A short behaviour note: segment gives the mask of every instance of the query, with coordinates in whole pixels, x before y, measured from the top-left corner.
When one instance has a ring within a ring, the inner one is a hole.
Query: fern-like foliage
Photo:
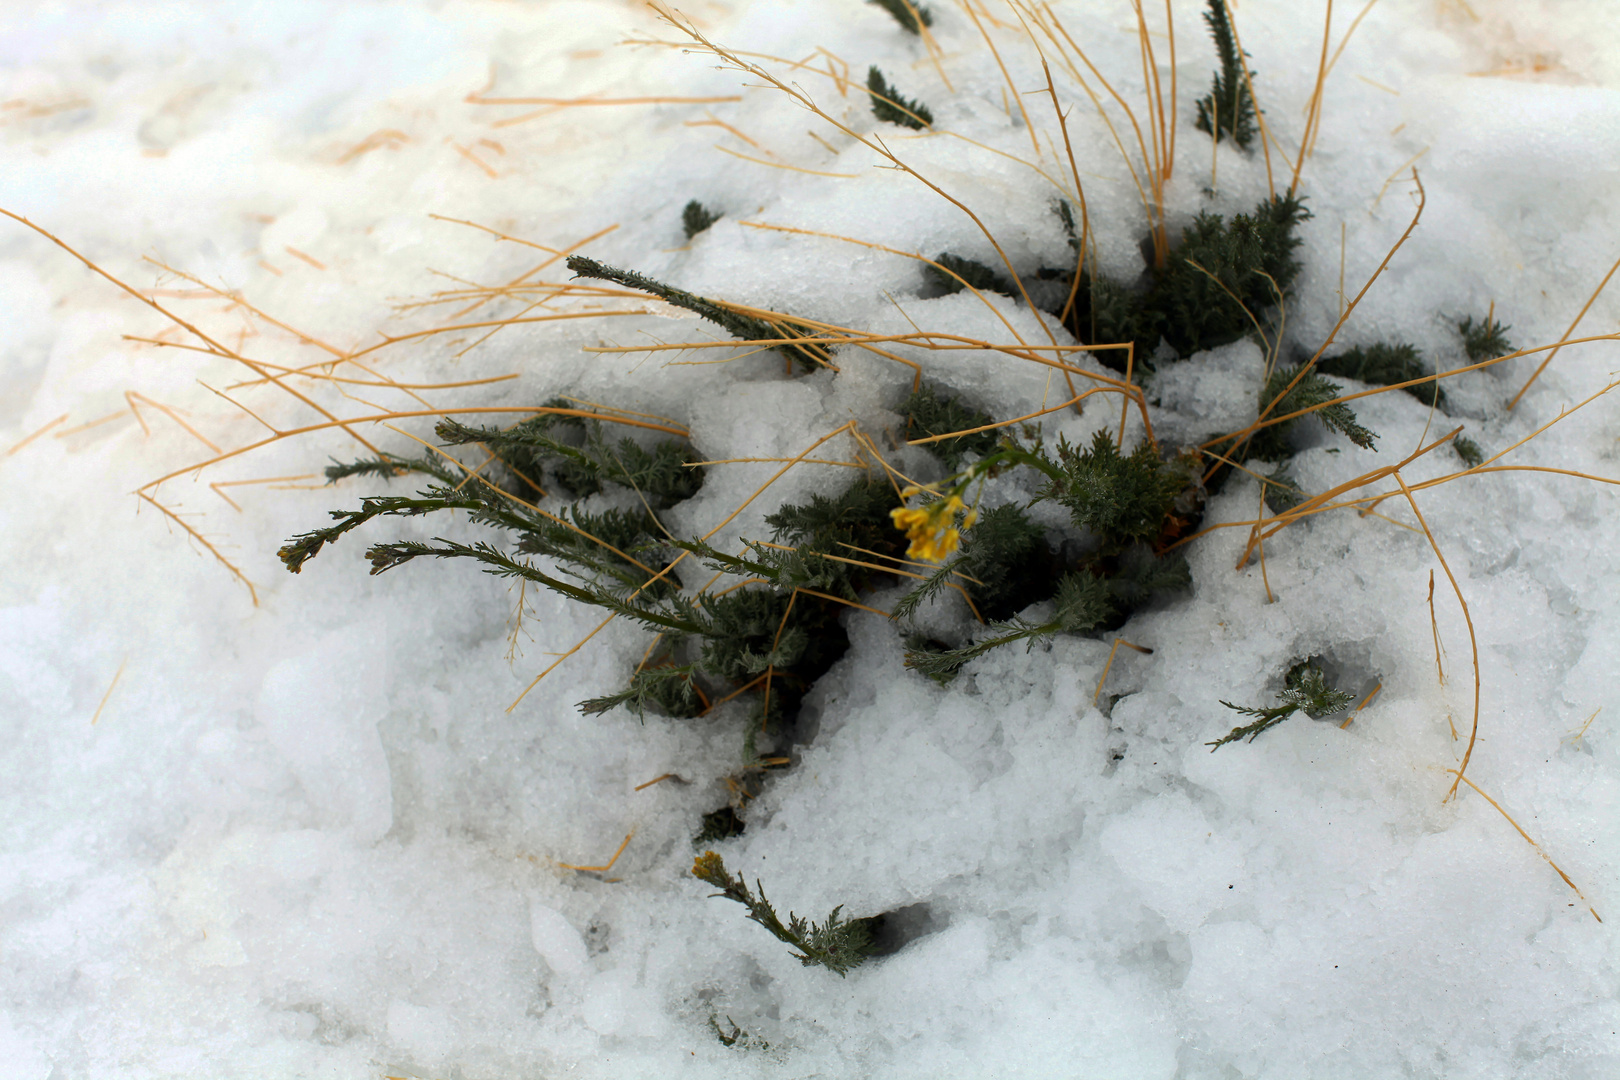
[[[1058,570],[1057,557],[1046,538],[1044,529],[1033,521],[1019,506],[1010,504],[983,511],[964,543],[955,565],[959,567],[963,587],[978,613],[985,619],[997,620],[1006,618],[1049,595]]]
[[[1478,363],[1517,351],[1505,334],[1512,327],[1501,325],[1489,317],[1477,322],[1470,315],[1457,322],[1457,329],[1463,339],[1464,351],[1471,363]]]
[[[906,417],[906,434],[911,439],[929,438],[986,426],[994,421],[989,415],[964,405],[956,397],[938,393],[931,386],[923,385],[909,397],[902,409]],[[951,472],[960,470],[965,455],[986,456],[996,447],[999,437],[998,430],[987,430],[927,444],[926,448],[940,459]]]
[[[941,295],[950,295],[971,287],[981,292],[993,292],[1011,296],[1018,290],[1000,272],[983,263],[949,253],[940,253],[931,264],[923,264],[923,277],[933,291]]]
[[[1282,514],[1304,502],[1307,497],[1285,465],[1275,469],[1265,481],[1264,500],[1267,507],[1275,514]]]
[[[414,459],[384,454],[376,459],[362,459],[346,463],[335,462],[323,470],[327,481],[331,483],[353,476],[360,476],[390,480],[410,472],[419,472],[444,478],[439,472],[444,471],[430,459]]]
[[[930,110],[922,103],[904,98],[897,89],[888,84],[880,69],[874,65],[869,68],[867,84],[873,115],[880,121],[918,130],[931,126],[933,122],[933,116]]]
[[[1068,508],[1075,524],[1090,531],[1101,543],[1105,552],[1114,553],[1133,543],[1151,541],[1159,535],[1176,500],[1190,480],[1182,470],[1163,461],[1146,442],[1129,455],[1121,454],[1106,430],[1097,431],[1089,448],[1080,452],[1061,439],[1057,450],[1061,478],[1052,480],[1041,494],[1043,498],[1052,498]]]
[[[468,492],[452,488],[430,487],[414,497],[392,496],[369,497],[362,500],[360,509],[353,511],[330,511],[337,524],[295,536],[278,551],[278,556],[290,572],[299,573],[308,560],[352,530],[379,516],[418,516],[444,510],[462,509],[481,515],[485,521],[511,528],[523,528],[529,522],[520,509],[482,499],[477,491]]]
[[[685,204],[682,214],[683,231],[688,241],[709,228],[724,215],[710,210],[694,199]]]
[[[1298,374],[1298,368],[1278,368],[1269,378],[1259,398],[1261,408],[1272,405],[1267,418],[1279,418],[1332,401],[1340,395],[1342,388],[1313,370],[1306,372],[1284,396],[1285,391]],[[1344,435],[1360,448],[1375,449],[1376,434],[1362,426],[1350,406],[1336,402],[1309,414],[1331,430]],[[1264,428],[1256,433],[1248,449],[1249,453],[1266,460],[1275,460],[1288,455],[1286,434],[1302,417]]]
[[[913,35],[920,35],[922,28],[933,26],[933,13],[926,7],[911,0],[868,0],[890,14],[903,30]]]
[[[967,663],[997,648],[1023,640],[1031,648],[1035,641],[1060,633],[1080,634],[1091,630],[1111,619],[1116,611],[1113,590],[1109,581],[1085,570],[1065,575],[1058,581],[1053,617],[1039,624],[1019,618],[991,623],[987,628],[988,636],[961,648],[947,649],[914,648],[905,655],[905,665],[941,683],[950,682]]]
[[[1391,385],[1425,377],[1430,374],[1418,349],[1409,343],[1378,343],[1369,346],[1357,347],[1336,356],[1319,360],[1317,367],[1324,374],[1353,379],[1375,385]],[[1445,394],[1436,381],[1403,388],[1405,392],[1425,404],[1445,410]]]
[[[519,534],[516,549],[521,554],[547,556],[557,561],[562,572],[595,584],[627,591],[638,591],[649,598],[663,598],[677,589],[668,577],[655,578],[668,562],[664,556],[667,547],[656,519],[647,510],[629,511],[614,509],[593,513],[574,507],[561,510],[556,519],[543,518]]]
[[[666,715],[682,718],[696,717],[702,710],[704,703],[694,680],[694,665],[676,666],[668,663],[655,666],[645,666],[635,672],[628,687],[617,693],[579,702],[579,710],[588,715],[600,715],[622,705],[643,719],[648,706],[653,706]]]
[[[840,619],[847,607],[840,600],[852,601],[884,575],[882,569],[903,552],[903,538],[894,530],[889,513],[895,502],[893,487],[881,479],[866,476],[836,496],[814,496],[805,504],[787,505],[765,519],[773,530],[772,542],[750,542],[744,554],[730,555],[696,539],[671,543],[697,556],[709,569],[763,580],[761,584],[719,594],[702,594],[694,603],[705,629],[691,647],[697,672],[707,679],[737,685],[749,683],[770,672],[770,693],[764,704],[768,719],[790,712],[806,691],[849,647]]]
[[[1160,596],[1185,590],[1191,583],[1190,568],[1181,553],[1156,554],[1148,544],[1137,544],[1125,549],[1114,561],[1113,573],[1108,579],[1110,595],[1116,610],[1123,614],[1145,605]]]
[[[1223,138],[1230,138],[1243,148],[1248,148],[1256,132],[1254,105],[1245,76],[1243,58],[1238,49],[1224,0],[1209,0],[1204,18],[1215,44],[1221,67],[1214,77],[1211,93],[1198,100],[1196,126],[1198,130],[1211,134],[1217,142]]]
[[[612,281],[627,288],[646,293],[697,314],[742,340],[767,340],[805,336],[802,331],[775,321],[742,313],[710,299],[675,288],[636,272],[611,267],[583,256],[572,255],[567,258],[567,267],[580,277]],[[808,371],[829,365],[830,350],[822,344],[784,344],[776,347],[784,354],[798,361]]]
[[[1245,738],[1252,742],[1259,734],[1300,711],[1313,718],[1334,714],[1348,708],[1354,699],[1353,694],[1331,687],[1320,669],[1306,662],[1295,666],[1288,674],[1277,705],[1260,708],[1236,705],[1223,700],[1221,704],[1243,715],[1256,717],[1255,722],[1235,728],[1221,739],[1208,743],[1213,751],[1223,745]]]
[[[507,429],[469,426],[448,418],[436,424],[435,433],[444,445],[483,444],[528,488],[539,494],[547,476],[566,487],[577,499],[597,493],[610,483],[634,490],[653,509],[662,509],[695,495],[703,483],[704,471],[692,464],[698,457],[688,443],[664,439],[647,450],[628,437],[612,445],[604,438],[600,421],[542,413]],[[553,407],[569,407],[564,400],[547,403]]]
[[[691,874],[720,890],[716,895],[744,905],[748,911],[748,917],[794,950],[793,955],[805,966],[821,966],[843,977],[864,961],[871,940],[865,921],[841,919],[842,905],[835,907],[823,923],[812,923],[790,912],[785,924],[768,900],[760,883],[756,881],[757,894],[749,889],[744,879],[729,873],[721,856],[712,851],[706,851],[695,860]]]
[[[898,620],[911,618],[922,605],[953,585],[961,588],[981,618],[1003,621],[1031,604],[1049,597],[1060,570],[1058,560],[1045,536],[1045,530],[1033,522],[1020,506],[1007,505],[984,511],[966,535],[959,554],[922,581],[895,605],[891,616]]]
[[[1038,271],[1037,279],[1051,278],[1061,284],[1047,309],[1064,316],[1065,325],[1081,340],[1093,344],[1134,343],[1137,369],[1152,369],[1152,358],[1161,338],[1183,356],[1223,345],[1255,331],[1273,309],[1285,303],[1301,268],[1295,253],[1301,242],[1296,228],[1311,216],[1300,197],[1283,195],[1259,202],[1251,212],[1228,216],[1204,211],[1185,230],[1163,265],[1149,271],[1139,283],[1124,283],[1087,268],[1075,287],[1072,268]],[[1120,371],[1126,367],[1125,351],[1098,352],[1097,360]],[[1059,216],[1072,248],[1079,249],[1071,214],[1060,203]]]
[[[1233,341],[1254,329],[1254,321],[1285,300],[1301,267],[1293,253],[1302,241],[1295,233],[1297,225],[1310,217],[1301,200],[1289,194],[1260,202],[1251,214],[1237,214],[1228,219],[1213,213],[1201,213],[1183,235],[1145,300],[1138,333],[1160,334],[1184,356]],[[1138,339],[1139,355],[1157,342]]]

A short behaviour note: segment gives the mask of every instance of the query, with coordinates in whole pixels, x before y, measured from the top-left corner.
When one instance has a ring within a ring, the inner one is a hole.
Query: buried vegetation
[[[1433,486],[1512,467],[1459,433],[1441,382],[1518,356],[1493,312],[1455,321],[1469,365],[1445,372],[1401,340],[1343,349],[1334,343],[1376,273],[1323,342],[1289,338],[1283,321],[1300,277],[1299,231],[1310,211],[1298,174],[1256,204],[1213,203],[1173,236],[1151,191],[1170,170],[1170,151],[1145,146],[1130,167],[1145,192],[1141,216],[1130,224],[1147,253],[1136,279],[1112,278],[1099,267],[1078,170],[1073,168],[1028,231],[1048,235],[1073,261],[1016,266],[986,229],[956,250],[914,255],[918,297],[973,293],[995,314],[1011,305],[1048,332],[1049,343],[932,333],[882,334],[697,293],[581,254],[565,257],[573,279],[543,283],[549,300],[603,305],[660,301],[696,314],[729,337],[646,349],[710,350],[796,378],[840,378],[839,358],[864,352],[894,362],[883,431],[848,423],[786,461],[772,479],[837,446],[855,464],[840,490],[789,502],[760,487],[769,533],[728,546],[725,531],[742,507],[697,535],[675,532],[671,510],[688,508],[720,463],[704,462],[684,424],[570,399],[485,411],[523,413],[519,423],[453,410],[411,410],[438,418],[434,446],[407,455],[380,450],[325,470],[329,482],[368,477],[417,488],[363,499],[288,541],[278,554],[293,573],[352,531],[384,519],[463,512],[485,539],[373,540],[363,549],[374,575],[425,559],[470,561],[486,572],[541,587],[647,631],[647,652],[616,684],[598,687],[578,707],[591,715],[624,708],[650,723],[676,723],[725,712],[747,736],[730,799],[702,821],[700,839],[718,846],[744,832],[753,785],[792,765],[803,700],[850,648],[849,619],[888,619],[906,647],[899,677],[950,683],[995,649],[1031,649],[1058,635],[1113,635],[1139,611],[1176,605],[1194,583],[1185,554],[1216,528],[1249,530],[1241,565],[1263,560],[1265,541],[1321,512],[1373,511],[1384,499],[1404,499],[1429,536],[1415,495]],[[1246,337],[1263,346],[1267,370],[1253,387],[1253,422],[1176,447],[1156,439],[1145,381],[1166,360],[1187,360]],[[847,975],[869,947],[869,916],[781,919],[767,899],[707,850],[691,871],[809,964]],[[920,66],[905,75],[907,98],[871,65],[864,92],[877,135],[811,108],[825,125],[936,191],[882,138],[945,126],[950,93]],[[1045,368],[1069,396],[1028,416],[995,415],[989,403],[950,389],[930,365],[966,347]],[[1213,1],[1207,19],[1221,63],[1208,96],[1197,102],[1196,129],[1253,155],[1265,121],[1225,6]],[[1333,716],[1352,701],[1304,663],[1290,670],[1275,705],[1226,705],[1253,719],[1211,744],[1252,741],[1292,715]],[[1355,410],[1361,397],[1401,390],[1435,412],[1433,435],[1406,456],[1380,443]],[[1362,474],[1325,492],[1302,489],[1289,466],[1299,446],[1318,439],[1365,458]],[[1271,513],[1205,525],[1208,500],[1248,476]],[[792,96],[803,92],[674,19],[712,57]],[[1042,418],[1084,408],[1105,419],[1084,442],[1048,437]],[[1400,471],[1425,455],[1454,452],[1462,468],[1412,484]],[[883,3],[903,32],[921,37],[936,17],[920,5]],[[677,225],[693,241],[720,217],[693,198]],[[1453,786],[1464,784],[1478,729],[1478,652],[1473,714]],[[1080,50],[1058,47],[1060,76],[1079,73]],[[1034,18],[1029,32],[1058,45],[1061,27]],[[345,427],[353,418],[328,416],[308,430]],[[1069,137],[1056,115],[1057,146]]]

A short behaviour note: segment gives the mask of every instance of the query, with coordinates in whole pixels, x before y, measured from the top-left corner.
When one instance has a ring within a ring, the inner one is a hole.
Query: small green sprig
[[[1257,717],[1253,723],[1235,728],[1220,739],[1206,744],[1214,750],[1225,744],[1246,738],[1251,741],[1264,731],[1301,711],[1314,718],[1334,714],[1347,708],[1354,699],[1353,694],[1330,687],[1323,672],[1313,665],[1302,663],[1294,667],[1288,675],[1276,706],[1258,708],[1236,705],[1222,700],[1221,704],[1241,714]]]
[[[1259,397],[1260,408],[1270,407],[1267,418],[1277,418],[1335,401],[1343,389],[1312,369],[1300,377],[1298,368],[1280,368],[1272,373]],[[1330,430],[1341,433],[1359,448],[1376,450],[1376,434],[1360,424],[1354,411],[1345,403],[1327,404],[1310,414]],[[1245,451],[1263,459],[1272,460],[1288,455],[1286,434],[1303,416],[1261,429],[1255,435]]]
[[[1471,363],[1477,363],[1507,355],[1516,350],[1505,334],[1512,328],[1496,322],[1490,315],[1477,323],[1470,315],[1457,322],[1458,333],[1463,337],[1464,351]]]
[[[642,719],[649,705],[655,706],[666,715],[682,718],[694,717],[701,713],[703,705],[694,681],[695,664],[680,665],[667,664],[643,666],[632,675],[630,685],[620,692],[580,702],[577,708],[586,715],[600,715],[622,705]]]
[[[599,492],[609,483],[632,489],[654,509],[662,509],[696,495],[704,480],[704,470],[693,464],[699,457],[689,443],[665,439],[648,450],[626,436],[614,445],[605,438],[600,421],[542,413],[506,429],[470,426],[446,417],[437,424],[434,432],[444,446],[482,444],[527,486],[538,491],[546,474],[580,498]],[[568,401],[553,400],[547,407],[569,407]]]
[[[1324,374],[1354,379],[1371,384],[1385,386],[1422,378],[1430,374],[1419,350],[1409,343],[1396,342],[1358,346],[1336,356],[1319,360],[1317,367]],[[1436,381],[1404,387],[1405,392],[1427,405],[1432,405],[1442,410],[1446,408],[1445,394]]]
[[[744,878],[731,876],[718,853],[707,851],[696,858],[691,872],[696,877],[720,890],[716,895],[747,906],[749,919],[764,927],[778,939],[796,950],[793,955],[805,966],[822,966],[843,977],[864,961],[870,939],[865,920],[845,920],[840,917],[842,905],[834,908],[824,923],[816,924],[790,913],[787,923],[783,923],[766,897],[760,883],[756,881],[757,896],[749,890]]]
[[[934,118],[930,110],[922,103],[904,98],[897,89],[888,84],[879,68],[874,65],[869,68],[867,84],[873,114],[878,120],[917,130],[932,126]]]
[[[1215,74],[1210,94],[1198,100],[1196,126],[1198,130],[1211,134],[1217,142],[1223,138],[1230,138],[1246,150],[1256,133],[1254,104],[1247,85],[1252,72],[1245,73],[1242,56],[1237,46],[1224,0],[1208,0],[1208,8],[1203,17],[1214,41],[1222,68]]]
[[[983,263],[946,252],[937,256],[933,264],[923,264],[924,279],[941,295],[951,295],[970,287],[981,292],[993,292],[1013,296],[1018,290],[996,270]]]
[[[933,26],[933,15],[928,8],[911,0],[868,0],[890,14],[903,30],[913,35],[920,35],[921,28]]]
[[[694,199],[689,201],[684,207],[682,214],[683,229],[686,239],[690,240],[708,229],[724,215],[710,210]]]
[[[997,648],[1024,640],[1032,648],[1035,641],[1061,633],[1084,634],[1115,615],[1114,595],[1109,582],[1084,569],[1063,576],[1058,583],[1054,616],[1043,623],[1033,623],[1020,618],[989,624],[990,636],[962,648],[941,651],[914,649],[906,653],[904,665],[943,684],[952,681],[967,663]]]
[[[794,327],[739,312],[730,307],[701,296],[675,288],[636,272],[615,268],[586,257],[574,255],[567,258],[567,266],[579,277],[607,280],[658,297],[666,302],[693,312],[721,327],[741,340],[768,340],[802,336]],[[785,344],[776,347],[785,354],[798,361],[808,370],[830,366],[830,350],[822,344]]]
[[[1263,495],[1266,506],[1275,514],[1282,514],[1304,502],[1309,497],[1298,485],[1287,465],[1282,465],[1262,480],[1264,491]]]

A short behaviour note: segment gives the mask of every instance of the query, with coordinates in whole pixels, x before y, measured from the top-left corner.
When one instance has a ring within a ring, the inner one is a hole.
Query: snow
[[[945,689],[902,669],[900,636],[876,616],[850,616],[851,649],[806,700],[811,737],[747,810],[748,830],[717,850],[798,914],[907,912],[910,942],[840,979],[793,956],[690,875],[691,837],[743,757],[740,712],[691,721],[579,714],[575,702],[617,688],[647,643],[612,624],[507,711],[536,675],[598,626],[599,616],[530,590],[516,658],[506,659],[515,594],[468,567],[411,565],[372,579],[360,554],[371,539],[480,535],[464,522],[390,521],[343,540],[293,578],[273,557],[280,543],[383,485],[310,490],[308,475],[362,449],[331,428],[271,444],[156,489],[172,520],[130,492],[213,455],[178,420],[225,450],[263,439],[264,427],[198,381],[289,429],[321,418],[222,358],[141,344],[170,325],[34,232],[0,221],[0,444],[0,566],[0,1076],[1016,1077],[1607,1077],[1620,1073],[1620,742],[1620,562],[1614,488],[1553,473],[1499,472],[1415,492],[1444,568],[1398,492],[1374,517],[1338,510],[1278,534],[1240,570],[1248,528],[1221,529],[1187,548],[1194,589],[1120,629],[1146,656],[1088,638],[991,652]],[[546,256],[434,214],[559,248],[618,225],[582,250],[694,290],[887,334],[922,327],[976,338],[1045,340],[1029,310],[996,298],[920,297],[917,263],[873,248],[744,225],[783,224],[923,253],[994,254],[962,212],[791,102],[701,55],[620,41],[678,34],[630,3],[14,3],[0,15],[0,201],[246,356],[299,367],[429,324],[391,306],[465,280],[509,281]],[[1321,137],[1301,176],[1312,213],[1284,348],[1321,342],[1364,284],[1412,220],[1412,184],[1390,176],[1415,159],[1428,198],[1422,220],[1340,334],[1346,346],[1401,336],[1445,368],[1465,362],[1449,322],[1494,308],[1519,345],[1557,342],[1620,251],[1620,39],[1601,1],[1386,0],[1367,15],[1330,75]],[[517,383],[417,392],[306,381],[301,391],[339,415],[577,397],[677,418],[706,459],[791,457],[844,423],[881,434],[911,382],[906,366],[844,348],[840,370],[788,380],[774,355],[700,366],[581,347],[713,339],[712,326],[658,314],[509,327],[479,346],[433,338],[370,353],[378,372],[417,384],[522,374]],[[871,5],[843,1],[692,9],[712,41],[795,59],[819,46],[933,104],[939,124],[1007,155],[1031,156],[1028,131],[1003,111],[1001,74],[963,9],[936,4],[951,94],[917,45]],[[962,140],[887,129],[827,77],[766,64],[975,210],[1020,267],[1066,258],[1050,187],[1030,168]],[[1541,362],[1534,356],[1447,381],[1457,418],[1490,454],[1527,437],[1606,385],[1620,358],[1613,341],[1565,347],[1513,412],[1503,406]],[[1196,4],[1177,2],[1181,120],[1166,210],[1173,234],[1201,209],[1246,210],[1267,192],[1264,160],[1221,147],[1212,197],[1209,142],[1190,122],[1212,67]],[[1264,355],[1249,342],[1163,365],[1151,389],[1158,437],[1181,445],[1244,422]],[[1322,41],[1317,6],[1248,0],[1237,8],[1268,120],[1296,147]],[[1105,125],[1054,64],[1104,268],[1135,273],[1142,206]],[[1357,402],[1380,452],[1311,435],[1291,474],[1315,493],[1401,459],[1448,427],[1397,392]],[[1266,702],[1299,657],[1319,657],[1340,685],[1381,689],[1349,726],[1300,718],[1210,754],[1235,717],[1219,702]],[[1062,379],[1000,354],[895,349],[999,417],[1063,401]],[[1620,475],[1615,405],[1605,396],[1538,434],[1501,463]],[[1143,96],[1128,4],[1066,0],[1057,11],[1127,101]],[[668,515],[676,531],[708,532],[782,465],[712,465],[702,494]],[[1470,633],[1446,569],[1467,601],[1481,661],[1480,736],[1467,772],[1581,888],[1583,902],[1482,795],[1445,800],[1474,716]],[[849,469],[801,465],[714,537],[759,537],[774,506],[847,483]],[[742,96],[737,102],[561,109],[467,103],[488,96]],[[1260,492],[1242,478],[1208,504],[1205,525],[1250,521]],[[1113,404],[1045,418],[1048,441],[1118,424]],[[1018,88],[1046,85],[1027,40],[993,31]],[[727,215],[687,246],[678,220],[689,197]],[[239,295],[296,333],[244,313],[142,256]],[[1459,468],[1445,447],[1402,469],[1412,487]],[[1620,292],[1594,302],[1578,334],[1614,332]],[[1023,95],[1036,129],[1060,139],[1047,99]],[[367,425],[366,440],[410,452],[407,436]],[[774,169],[712,148],[735,151],[842,177]],[[928,625],[960,630],[963,617],[941,605]],[[709,1021],[750,1034],[723,1046]],[[431,438],[431,414],[396,426]],[[844,436],[812,455],[848,459]],[[990,498],[1027,495],[1013,475]]]

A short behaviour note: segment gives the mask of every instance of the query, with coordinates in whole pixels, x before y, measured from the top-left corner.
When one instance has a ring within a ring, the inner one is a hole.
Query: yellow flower
[[[957,515],[967,508],[957,492],[920,508],[901,507],[890,511],[895,527],[905,533],[910,543],[907,553],[908,558],[937,562],[942,561],[959,548],[960,532],[955,523]],[[977,513],[969,510],[961,527],[971,527]]]
[[[695,858],[692,874],[697,877],[712,884],[723,887],[728,876],[721,856],[712,851],[707,851]]]

